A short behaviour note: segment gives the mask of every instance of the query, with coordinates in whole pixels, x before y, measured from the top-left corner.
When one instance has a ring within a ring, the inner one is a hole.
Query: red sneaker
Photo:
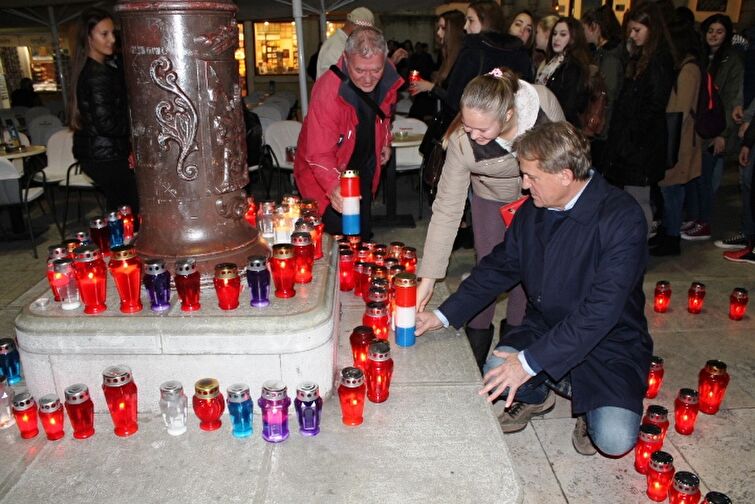
[[[753,253],[753,248],[748,246],[739,250],[724,252],[723,255],[725,259],[734,262],[755,264],[755,253]]]
[[[711,238],[711,234],[710,225],[706,223],[701,223],[697,222],[693,227],[688,230],[681,233],[681,238],[685,240],[694,241],[698,241],[707,240]]]

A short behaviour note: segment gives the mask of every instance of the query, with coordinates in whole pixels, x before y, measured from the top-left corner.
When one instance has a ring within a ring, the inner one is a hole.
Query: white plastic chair
[[[278,196],[282,195],[281,188],[282,169],[289,172],[291,177],[293,173],[293,163],[286,158],[286,149],[289,147],[296,147],[302,124],[297,121],[277,121],[263,129],[264,133],[265,143],[269,147],[272,152],[275,166],[278,172]]]
[[[73,131],[67,128],[65,128],[52,134],[47,143],[47,150],[46,152],[48,164],[43,170],[48,184],[56,184],[66,180],[68,168],[76,161],[72,154],[73,136]],[[34,177],[36,182],[41,182],[42,174],[38,172]]]
[[[81,170],[81,166],[79,162],[75,160],[67,169],[66,178],[59,184],[66,189],[64,210],[62,224],[62,235],[65,235],[65,227],[67,226],[70,195],[70,191],[74,190],[78,192],[78,201],[77,205],[78,215],[78,220],[82,221],[82,193],[85,191],[94,191],[95,197],[99,206],[103,213],[105,210],[97,194],[98,190],[92,179]]]
[[[63,127],[62,123],[58,117],[51,114],[38,116],[27,123],[27,127],[31,140],[37,145],[46,145],[52,134],[64,128]]]
[[[287,99],[277,95],[270,97],[264,101],[263,106],[276,108],[280,113],[283,120],[287,119],[289,115],[290,110],[293,105],[293,102],[291,102]]]
[[[408,115],[412,105],[412,100],[409,98],[402,98],[397,102],[396,107],[396,114],[404,116]]]
[[[21,206],[24,214],[26,228],[31,242],[34,259],[38,258],[34,234],[31,223],[29,203],[35,201],[44,195],[44,191],[43,187],[30,187],[31,178],[27,179],[26,183],[22,183],[22,176],[11,162],[4,158],[0,158],[0,206]],[[53,211],[53,216],[56,226],[58,226],[57,220]]]
[[[278,108],[266,105],[259,105],[251,110],[258,115],[260,119],[265,118],[269,119],[273,121],[280,121],[284,119],[279,109]]]
[[[32,120],[38,117],[48,115],[52,115],[49,109],[45,107],[41,106],[36,106],[28,109],[24,114],[25,122],[28,127]]]
[[[410,147],[395,147],[395,153],[396,173],[399,174],[417,170],[419,177],[419,218],[422,218],[423,189],[422,184],[422,169],[423,157],[419,151],[419,146],[414,146]],[[427,125],[423,121],[412,118],[403,118],[399,117],[394,120],[392,127],[393,134],[399,131],[405,131],[411,135],[424,135],[427,129]]]

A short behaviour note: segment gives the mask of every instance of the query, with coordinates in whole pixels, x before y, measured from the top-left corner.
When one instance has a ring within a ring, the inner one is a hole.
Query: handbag
[[[683,119],[683,112],[666,112],[667,134],[667,148],[666,165],[667,169],[674,167],[678,161],[681,138]]]
[[[442,174],[443,167],[445,163],[446,154],[445,150],[440,142],[434,141],[431,149],[428,155],[424,155],[421,168],[423,181],[428,187],[431,200],[435,197],[439,180]]]

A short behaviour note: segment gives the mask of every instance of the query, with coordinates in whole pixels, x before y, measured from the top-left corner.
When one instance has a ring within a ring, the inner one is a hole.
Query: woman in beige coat
[[[665,172],[665,177],[659,184],[663,197],[663,215],[662,219],[663,231],[649,241],[651,255],[656,256],[680,255],[680,240],[685,194],[685,185],[701,175],[702,145],[703,140],[695,133],[694,116],[697,106],[700,83],[702,77],[698,59],[694,53],[694,47],[685,48],[683,40],[675,36],[675,42],[687,56],[682,61],[666,110],[668,113],[680,111],[683,115],[677,163]]]
[[[545,86],[533,85],[517,78],[509,69],[494,69],[491,73],[475,78],[466,86],[460,102],[460,112],[446,133],[447,153],[424,246],[424,253],[418,272],[421,279],[418,289],[418,310],[423,310],[431,297],[435,282],[444,277],[471,183],[472,188],[471,207],[476,253],[478,261],[491,252],[494,246],[503,241],[505,227],[499,211],[500,207],[519,198],[521,182],[518,163],[510,148],[515,138],[535,125],[544,122],[564,120],[564,115],[554,95]],[[480,369],[485,360],[492,342],[494,330],[491,324],[495,309],[494,302],[468,323],[466,332]],[[511,325],[521,324],[526,306],[526,298],[521,287],[517,287],[508,295],[507,322]]]

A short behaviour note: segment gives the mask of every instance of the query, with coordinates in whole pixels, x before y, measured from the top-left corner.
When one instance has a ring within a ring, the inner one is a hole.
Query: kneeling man
[[[631,450],[637,440],[652,346],[644,313],[643,277],[647,262],[646,227],[642,209],[630,195],[608,184],[603,177],[592,169],[588,142],[580,132],[566,122],[542,124],[521,135],[512,146],[520,162],[523,188],[529,190],[531,198],[520,207],[503,241],[473,269],[470,277],[436,311],[417,314],[417,334],[451,325],[458,328],[499,295],[521,282],[529,299],[524,322],[504,335],[484,368],[484,387],[479,394],[490,394],[488,400],[505,397],[507,409],[499,417],[504,432],[515,432],[524,428],[533,416],[546,413],[555,403],[554,391],[571,399],[573,412],[578,418],[572,438],[577,452],[590,456],[598,450],[609,456],[620,456]]]

